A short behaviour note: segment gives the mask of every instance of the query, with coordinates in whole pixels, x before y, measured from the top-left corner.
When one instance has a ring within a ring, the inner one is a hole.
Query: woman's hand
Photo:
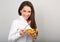
[[[23,35],[27,32],[26,31],[25,29],[21,29],[20,31],[20,35],[25,36]]]
[[[33,39],[36,39],[38,35],[38,30],[36,28],[36,33],[33,35],[31,35]]]
[[[36,39],[36,34],[30,36],[34,39]]]

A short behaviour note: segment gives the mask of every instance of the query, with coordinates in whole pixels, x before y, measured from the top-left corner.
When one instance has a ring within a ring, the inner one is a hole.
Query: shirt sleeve
[[[8,39],[8,41],[14,41],[22,36],[19,34],[19,25],[18,21],[13,21],[9,34]]]

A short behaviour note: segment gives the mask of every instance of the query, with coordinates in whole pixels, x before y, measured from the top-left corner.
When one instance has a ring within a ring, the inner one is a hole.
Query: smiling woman
[[[31,13],[31,8],[30,7],[26,5],[27,6],[23,6],[25,7],[21,10],[20,9],[21,14],[26,20],[30,17]]]
[[[35,14],[34,9],[32,3],[28,1],[24,1],[24,3],[23,1],[18,10],[18,12],[20,17],[18,19],[14,20],[12,25],[11,28],[8,38],[8,41],[15,42],[33,42],[33,41],[37,36],[37,32],[34,33],[34,35],[31,35],[27,34],[26,30],[28,29],[32,29],[33,31],[33,29],[37,31],[36,29],[37,29],[35,21]],[[27,27],[26,28],[26,26],[27,26]]]
[[[31,2],[27,1],[24,2],[20,6],[18,10],[19,15],[22,15],[22,13],[19,11],[24,10],[24,11],[29,11],[24,13],[25,14],[25,13],[28,13],[31,14],[30,17],[27,20],[31,20],[31,23],[30,25],[31,27],[36,29],[37,27],[36,27],[36,23],[35,23],[35,11],[34,11],[34,8]],[[23,9],[23,8],[25,8]],[[25,9],[25,10],[24,9]],[[28,10],[27,9],[28,9]],[[29,12],[30,11],[30,12]],[[26,15],[25,15],[26,16]]]

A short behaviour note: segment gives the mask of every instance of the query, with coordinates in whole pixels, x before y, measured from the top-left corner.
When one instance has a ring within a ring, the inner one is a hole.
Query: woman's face
[[[21,14],[26,20],[30,17],[31,13],[31,8],[29,6],[25,6],[21,9],[23,10],[20,10]]]

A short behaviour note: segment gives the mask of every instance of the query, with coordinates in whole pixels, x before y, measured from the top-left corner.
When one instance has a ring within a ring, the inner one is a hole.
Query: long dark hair
[[[32,3],[28,1],[26,1],[22,2],[22,3],[19,7],[18,11],[19,15],[21,15],[20,10],[22,10],[25,5],[26,7],[26,5],[30,7],[31,9],[31,14],[29,18],[27,19],[30,20],[31,20],[30,26],[32,27],[30,28],[36,29],[37,28],[35,20],[35,13]]]

